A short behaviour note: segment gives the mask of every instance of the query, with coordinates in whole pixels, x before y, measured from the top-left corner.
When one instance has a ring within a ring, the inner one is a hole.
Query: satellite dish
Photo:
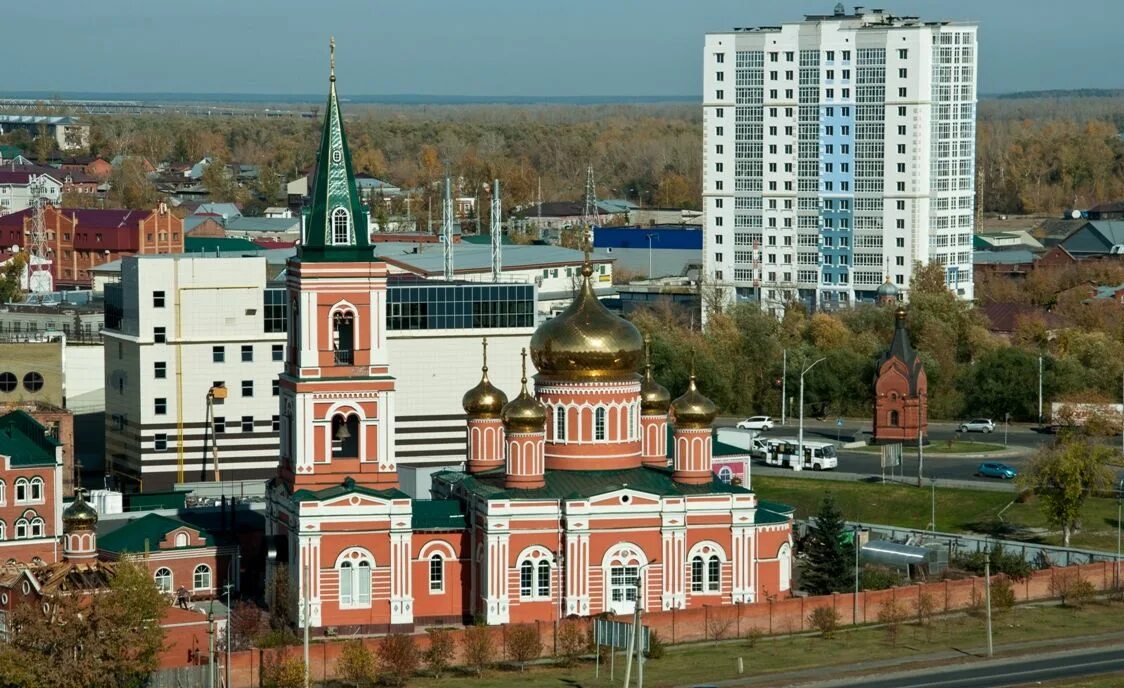
[[[1073,209],[1070,214],[1072,219],[1080,219],[1081,217],[1081,210]]]
[[[15,244],[14,243],[11,247],[11,251],[14,253],[18,253],[19,251],[19,246]]]

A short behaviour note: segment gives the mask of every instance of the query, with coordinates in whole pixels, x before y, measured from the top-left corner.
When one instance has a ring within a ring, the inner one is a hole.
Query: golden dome
[[[641,411],[642,415],[664,415],[668,412],[671,400],[669,391],[653,379],[649,353],[650,340],[645,336],[645,362],[644,373],[641,383],[640,391]]]
[[[687,391],[672,403],[672,411],[674,415],[674,424],[676,428],[686,428],[693,429],[710,427],[717,415],[717,407],[713,402],[699,392],[694,375],[692,373]]]
[[[506,394],[491,383],[488,377],[487,354],[487,339],[485,336],[482,343],[484,352],[481,381],[462,396],[462,406],[470,418],[478,419],[487,418],[497,418],[508,401]]]
[[[76,492],[74,502],[63,511],[62,518],[65,533],[77,530],[93,530],[98,520],[98,512],[84,500],[84,491],[80,487]]]
[[[502,407],[501,415],[506,431],[516,433],[541,432],[545,431],[546,410],[542,403],[529,393],[527,388],[526,365],[526,348],[522,351],[523,363],[523,374],[521,379],[522,387],[519,395]]]
[[[643,353],[643,340],[637,328],[628,321],[609,312],[594,295],[591,279],[592,270],[587,253],[582,269],[582,284],[578,295],[564,311],[538,328],[531,339],[531,355],[538,372],[547,377],[582,380],[626,377],[637,372]]]

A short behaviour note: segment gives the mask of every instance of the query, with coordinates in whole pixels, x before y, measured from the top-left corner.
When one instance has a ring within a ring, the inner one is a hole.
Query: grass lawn
[[[970,454],[994,452],[1007,449],[1001,444],[967,441],[937,441],[923,447],[925,454]],[[846,451],[864,452],[878,455],[881,451],[881,447],[868,446]],[[916,444],[903,444],[903,453],[913,455],[917,454]]]
[[[814,515],[825,493],[831,492],[846,519],[921,529],[926,528],[931,515],[930,486],[919,489],[908,485],[839,481],[811,480],[769,476],[753,476],[753,488],[762,498],[795,506],[797,519]],[[1026,503],[1013,505],[1003,513],[1003,522],[998,521],[997,514],[1015,498],[1015,493],[949,488],[941,488],[938,483],[936,494],[937,530],[948,532],[980,532],[1013,537],[1002,529],[1005,524],[1030,528],[1049,528],[1037,501],[1032,498]],[[1076,547],[1115,551],[1117,509],[1115,499],[1088,498],[1082,512],[1082,529],[1074,534],[1071,544]],[[1049,533],[1040,540],[1047,544],[1061,545],[1060,531]]]
[[[725,642],[685,645],[667,649],[665,657],[645,663],[645,684],[654,688],[737,678],[737,659],[742,657],[746,676],[948,651],[974,651],[982,649],[985,642],[984,620],[970,616],[957,616],[945,619],[935,619],[929,631],[913,625],[901,625],[896,644],[892,643],[885,629],[875,628],[839,633],[831,640],[814,637],[798,637],[758,640],[754,646],[744,639]],[[994,618],[993,629],[996,644],[1118,631],[1121,607],[1105,604],[1090,604],[1083,611],[1050,606],[1028,606],[1003,613]],[[466,688],[505,688],[515,683],[528,687],[605,686],[619,685],[623,678],[624,662],[621,654],[617,659],[615,684],[609,681],[608,667],[603,664],[600,678],[594,679],[594,665],[586,663],[567,669],[554,667],[532,667],[523,672],[516,670],[493,670],[482,678],[455,676],[440,679],[420,678],[412,683],[429,687]]]

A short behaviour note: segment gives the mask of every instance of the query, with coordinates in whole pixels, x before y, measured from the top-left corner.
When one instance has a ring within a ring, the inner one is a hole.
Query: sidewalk
[[[738,686],[772,686],[777,685],[828,688],[831,684],[844,679],[850,680],[867,675],[890,676],[897,670],[905,671],[932,667],[933,671],[961,667],[966,663],[983,662],[996,665],[1019,663],[1026,655],[1042,656],[1043,652],[1061,654],[1068,650],[1085,649],[1097,645],[1120,645],[1124,650],[1124,631],[1112,633],[995,645],[994,658],[988,659],[982,646],[956,650],[951,650],[896,658],[822,667],[718,681],[708,685],[730,688]]]

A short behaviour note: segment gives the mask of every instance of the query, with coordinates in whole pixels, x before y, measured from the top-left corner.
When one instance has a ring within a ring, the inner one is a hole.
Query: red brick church
[[[606,310],[593,294],[588,260],[578,296],[563,313],[538,328],[529,347],[538,374],[527,380],[526,359],[499,363],[524,366],[524,383],[512,398],[489,382],[486,355],[480,383],[464,395],[468,449],[463,469],[436,474],[430,500],[413,499],[399,489],[394,447],[395,380],[386,345],[386,265],[376,256],[355,184],[332,72],[309,214],[299,252],[286,267],[290,323],[285,371],[280,375],[281,453],[279,477],[271,484],[267,532],[276,554],[270,569],[286,564],[298,617],[317,631],[379,632],[478,618],[490,624],[631,612],[639,601],[648,611],[763,601],[788,594],[792,580],[791,507],[759,500],[754,491],[718,480],[712,472],[711,424],[718,411],[692,380],[686,393],[673,401],[645,364],[645,342],[635,326]]]
[[[906,326],[906,310],[898,302],[897,288],[888,281],[879,290],[879,300],[884,307],[897,304],[894,311],[894,332],[890,347],[879,362],[875,386],[873,429],[873,441],[877,444],[900,443],[916,443],[927,435],[927,377],[919,355],[911,346]]]

